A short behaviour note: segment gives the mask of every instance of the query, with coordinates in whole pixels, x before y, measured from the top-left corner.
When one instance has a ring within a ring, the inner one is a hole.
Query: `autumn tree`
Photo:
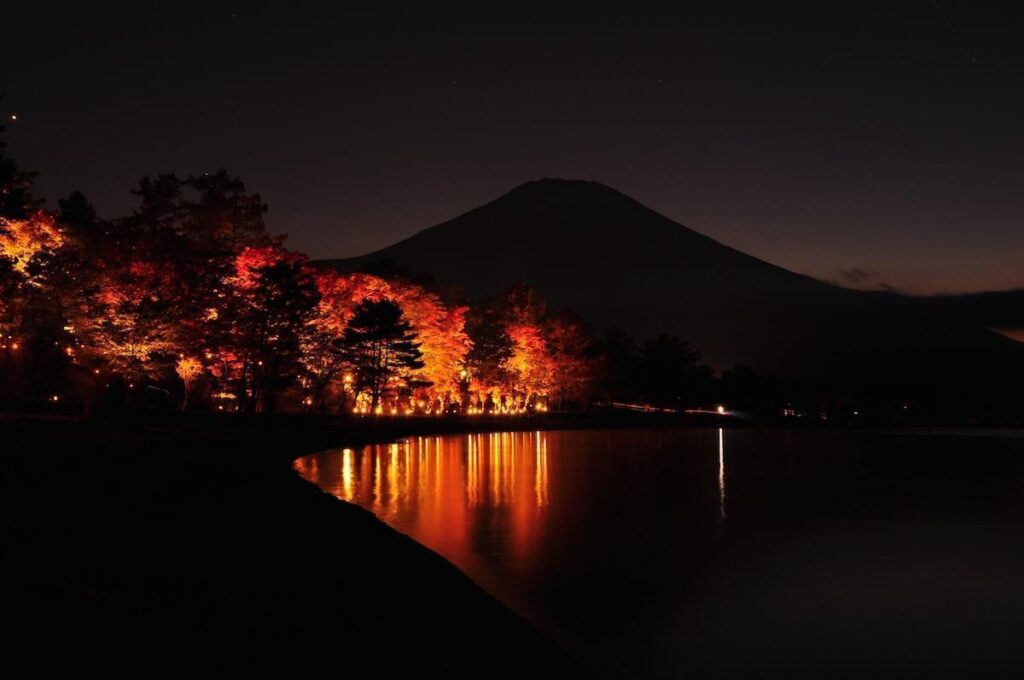
[[[356,308],[363,301],[381,299],[392,291],[382,279],[362,274],[344,274],[331,270],[318,270],[313,274],[319,297],[317,307],[304,340],[303,362],[309,384],[310,399],[316,407],[325,408],[325,402],[346,365],[346,350],[343,340],[344,331]]]
[[[24,219],[12,220],[0,219],[0,333],[6,353],[3,357],[5,392],[30,399],[37,399],[58,389],[70,363],[70,357],[65,353],[68,337],[55,290],[52,286],[54,253],[60,248],[63,238],[52,216],[39,210]]]
[[[184,387],[183,397],[178,408],[183,411],[187,410],[191,393],[196,382],[203,372],[203,365],[197,358],[189,356],[179,357],[175,365],[175,372],[182,382]]]
[[[227,280],[228,289],[218,308],[205,321],[214,330],[206,353],[211,357],[211,371],[236,395],[243,410],[253,412],[273,410],[280,392],[296,383],[302,370],[302,347],[319,298],[316,285],[306,265],[305,257],[274,246],[246,249],[237,258],[234,275]]]
[[[465,362],[473,390],[483,402],[492,390],[507,387],[510,382],[510,374],[508,364],[512,357],[515,349],[512,340],[507,333],[501,316],[501,312],[493,302],[484,302],[470,308],[466,321],[466,331],[472,345],[466,355]]]
[[[422,356],[423,365],[417,376],[420,382],[429,386],[435,398],[447,403],[459,388],[460,375],[465,366],[465,358],[471,346],[471,342],[465,330],[467,306],[447,306],[437,294],[411,283],[393,284],[394,300],[400,307],[412,330],[416,334]]]
[[[78,193],[60,202],[62,223],[80,250],[82,267],[72,268],[87,274],[88,282],[78,287],[83,290],[81,312],[73,323],[92,362],[133,382],[139,380],[174,381],[178,361],[185,356],[203,363],[203,369],[211,369],[214,358],[210,347],[223,345],[223,326],[213,323],[232,296],[231,280],[236,274],[236,258],[247,248],[272,246],[281,240],[268,234],[262,221],[266,206],[257,195],[247,193],[242,182],[223,171],[184,178],[171,174],[142,178],[133,193],[139,198],[138,206],[129,217],[109,222],[98,221],[90,204]],[[199,378],[197,374],[184,389],[188,391]]]
[[[597,374],[597,351],[588,328],[580,317],[568,311],[564,311],[547,319],[544,331],[550,363],[553,367],[550,383],[552,395],[563,409],[567,403],[579,404],[592,394]]]
[[[365,301],[358,305],[344,332],[344,345],[355,376],[355,390],[368,392],[371,400],[370,409],[375,414],[382,397],[409,383],[413,373],[424,367],[417,336],[404,316],[400,307],[391,300]]]
[[[343,368],[343,348],[337,343],[357,307],[361,302],[388,300],[398,305],[420,344],[423,366],[413,377],[420,395],[446,404],[458,392],[466,354],[471,344],[465,329],[467,307],[447,305],[440,295],[415,282],[399,278],[389,280],[367,273],[341,273],[329,270],[319,270],[315,275],[321,297],[307,349],[305,362],[310,375],[311,395],[314,403],[321,404]]]
[[[543,328],[547,312],[545,303],[538,291],[523,284],[519,284],[506,291],[503,315],[505,331],[512,343],[512,355],[506,362],[515,391],[520,399],[525,402],[549,393],[556,368],[552,362]]]

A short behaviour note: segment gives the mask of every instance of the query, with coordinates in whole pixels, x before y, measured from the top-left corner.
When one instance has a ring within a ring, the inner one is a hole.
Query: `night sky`
[[[1024,286],[1024,40],[1024,11],[1002,3],[921,0],[901,3],[757,3],[682,3],[655,11],[620,2],[617,9],[511,3],[377,8],[316,8],[300,4],[150,3],[118,7],[95,3],[10,3],[1,10],[0,83],[12,154],[25,167],[42,171],[38,192],[51,199],[81,188],[107,217],[122,214],[134,205],[129,190],[142,174],[230,169],[270,203],[269,225],[314,258],[356,255],[381,247],[494,198],[524,181],[547,176],[598,180],[715,239],[788,268],[852,286],[890,285],[913,292],[954,291]]]

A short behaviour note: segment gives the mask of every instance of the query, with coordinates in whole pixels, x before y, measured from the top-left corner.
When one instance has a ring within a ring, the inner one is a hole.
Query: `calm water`
[[[753,430],[682,429],[511,433],[415,438],[403,443],[321,453],[296,461],[297,472],[332,494],[373,511],[387,523],[443,555],[601,675],[615,677],[733,676],[790,674],[810,677],[940,675],[955,677],[977,672],[1024,673],[1024,654],[1017,639],[1024,622],[1024,443],[1020,437]]]

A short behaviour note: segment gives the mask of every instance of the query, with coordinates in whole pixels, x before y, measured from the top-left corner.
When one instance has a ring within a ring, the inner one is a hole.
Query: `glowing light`
[[[346,499],[352,498],[354,494],[354,475],[353,452],[350,448],[344,448],[342,455],[342,487]]]
[[[724,450],[724,430],[719,427],[718,434],[718,448],[719,458],[718,462],[719,466],[718,477],[719,503],[719,515],[720,523],[726,521],[726,486],[725,473]]]
[[[717,413],[721,415],[725,414],[726,410],[724,405],[719,405],[717,408]]]

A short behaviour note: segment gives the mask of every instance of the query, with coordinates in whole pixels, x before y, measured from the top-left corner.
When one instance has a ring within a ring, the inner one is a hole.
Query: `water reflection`
[[[724,428],[718,428],[718,480],[719,502],[719,516],[720,528],[724,530],[724,525],[727,517],[726,510],[726,492],[725,469],[724,432]]]
[[[991,659],[1020,657],[1016,623],[1024,611],[1024,551],[1019,540],[1024,521],[1024,449],[1023,439],[913,436],[855,432],[694,429],[656,429],[483,434],[415,438],[399,443],[325,452],[296,461],[296,471],[326,491],[372,511],[390,525],[436,551],[601,674],[616,677],[761,677],[788,673],[790,677],[822,677],[840,660],[850,677],[965,676],[945,669],[955,641],[967,634],[972,648],[987,648]],[[346,540],[341,534],[324,536],[325,541]]]
[[[383,520],[434,548],[463,568],[474,568],[480,560],[480,532],[488,532],[487,541],[519,565],[530,564],[540,539],[549,500],[548,434],[543,432],[474,434],[458,437],[417,437],[398,443],[370,446],[360,450],[345,449],[303,458],[294,464],[298,473],[335,496],[370,509]]]

